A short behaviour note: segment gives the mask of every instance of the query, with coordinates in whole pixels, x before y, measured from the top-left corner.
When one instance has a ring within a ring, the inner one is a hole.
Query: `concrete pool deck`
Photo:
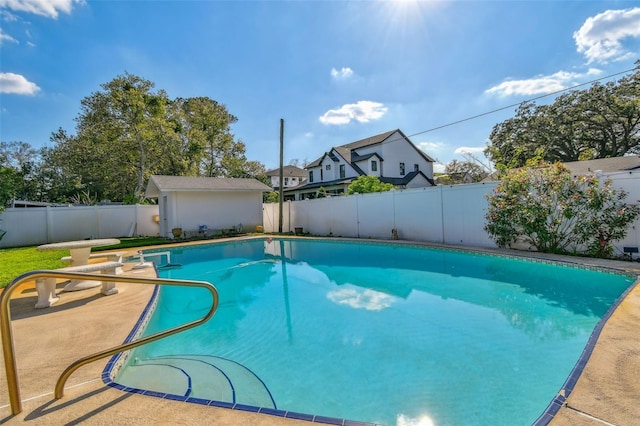
[[[102,297],[98,288],[64,294],[52,308],[35,310],[36,293],[33,286],[16,289],[11,302],[12,323],[23,412],[11,416],[3,359],[0,377],[0,424],[16,424],[27,423],[37,425],[63,424],[148,425],[164,424],[179,425],[310,425],[308,422],[261,414],[189,404],[119,391],[104,384],[100,377],[109,358],[84,366],[71,375],[66,385],[64,398],[55,400],[53,392],[57,378],[69,364],[81,357],[120,344],[131,331],[151,296],[153,286],[119,283],[119,295]],[[550,423],[554,425],[637,425],[640,418],[640,335],[640,286],[636,286],[621,303],[603,328],[591,356],[567,401]],[[544,255],[509,251],[502,254],[560,260],[597,267],[623,269],[640,277],[640,263]],[[142,273],[131,269],[134,264],[126,264],[125,273]],[[154,274],[153,269],[147,269],[141,274]]]

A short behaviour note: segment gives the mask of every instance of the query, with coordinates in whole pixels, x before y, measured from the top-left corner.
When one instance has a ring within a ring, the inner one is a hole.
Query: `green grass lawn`
[[[24,273],[35,270],[48,269],[59,269],[69,264],[61,261],[60,258],[69,255],[69,250],[39,251],[34,247],[27,247],[0,249],[0,289],[5,287],[14,279]],[[92,248],[92,252],[108,250],[124,249],[188,241],[201,240],[203,238],[197,238],[174,240],[166,238],[154,237],[138,237],[134,238],[120,238],[120,244],[100,247],[96,247]]]
[[[69,250],[39,251],[35,247],[28,247],[0,249],[0,288],[4,288],[14,279],[22,274],[35,270],[46,269],[59,269],[69,264],[61,261],[60,258],[69,255]],[[164,238],[144,237],[146,238],[121,238],[121,244],[96,248],[91,251],[96,251],[118,249],[122,249],[170,243],[174,241]]]
[[[67,264],[61,261],[60,258],[69,254],[69,250],[37,251],[35,247],[26,247],[22,248],[14,248],[0,249],[0,288],[4,288],[14,279],[20,275],[27,272],[40,269],[55,269],[67,266]]]

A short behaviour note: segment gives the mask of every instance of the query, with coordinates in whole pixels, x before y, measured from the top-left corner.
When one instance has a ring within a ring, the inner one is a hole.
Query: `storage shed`
[[[181,229],[183,235],[223,233],[233,230],[237,232],[252,231],[263,225],[262,200],[262,192],[270,192],[271,188],[255,179],[230,178],[188,177],[153,175],[149,180],[145,194],[149,198],[158,198],[160,235],[167,237],[174,237],[172,230]]]

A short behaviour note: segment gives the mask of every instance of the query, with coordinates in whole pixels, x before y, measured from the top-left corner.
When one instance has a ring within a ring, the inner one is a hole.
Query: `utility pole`
[[[278,232],[281,233],[283,232],[283,186],[284,182],[283,173],[283,147],[284,125],[284,119],[280,119],[280,141],[279,176],[279,221]]]

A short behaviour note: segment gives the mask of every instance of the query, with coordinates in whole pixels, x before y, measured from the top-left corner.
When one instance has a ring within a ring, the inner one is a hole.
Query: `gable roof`
[[[390,183],[396,186],[403,186],[408,184],[415,178],[420,175],[433,186],[436,185],[434,180],[428,177],[421,171],[412,171],[414,172],[407,173],[404,177],[398,178],[384,177],[380,177],[379,180],[384,183]]]
[[[404,136],[398,128],[394,130],[388,131],[383,133],[346,144],[341,146],[350,150],[356,149],[372,145],[381,143],[394,133],[399,132]]]
[[[246,192],[253,192],[257,191],[262,192],[272,191],[272,188],[255,179],[241,178],[229,178],[195,177],[172,176],[155,175],[150,177],[145,193],[148,198],[155,198],[159,196],[161,191],[196,191],[219,192],[241,191]]]
[[[371,152],[373,153],[366,154],[361,156],[356,154],[351,156],[351,159],[354,163],[367,160],[371,158],[372,157],[377,157],[380,161],[384,161],[382,157],[376,152]]]
[[[306,177],[306,172],[304,169],[291,165],[283,166],[283,176]],[[270,170],[266,172],[266,176],[279,176],[279,168],[275,168],[277,169]]]
[[[352,151],[355,150],[373,145],[379,144],[385,141],[391,136],[397,132],[408,142],[413,146],[419,155],[429,162],[435,162],[435,160],[425,153],[412,143],[406,135],[399,129],[396,129],[369,137],[343,145],[331,148],[333,149],[307,165],[306,168],[316,167],[320,165],[325,156],[329,155],[335,161],[332,151],[336,152],[344,158],[347,163],[352,163]]]

